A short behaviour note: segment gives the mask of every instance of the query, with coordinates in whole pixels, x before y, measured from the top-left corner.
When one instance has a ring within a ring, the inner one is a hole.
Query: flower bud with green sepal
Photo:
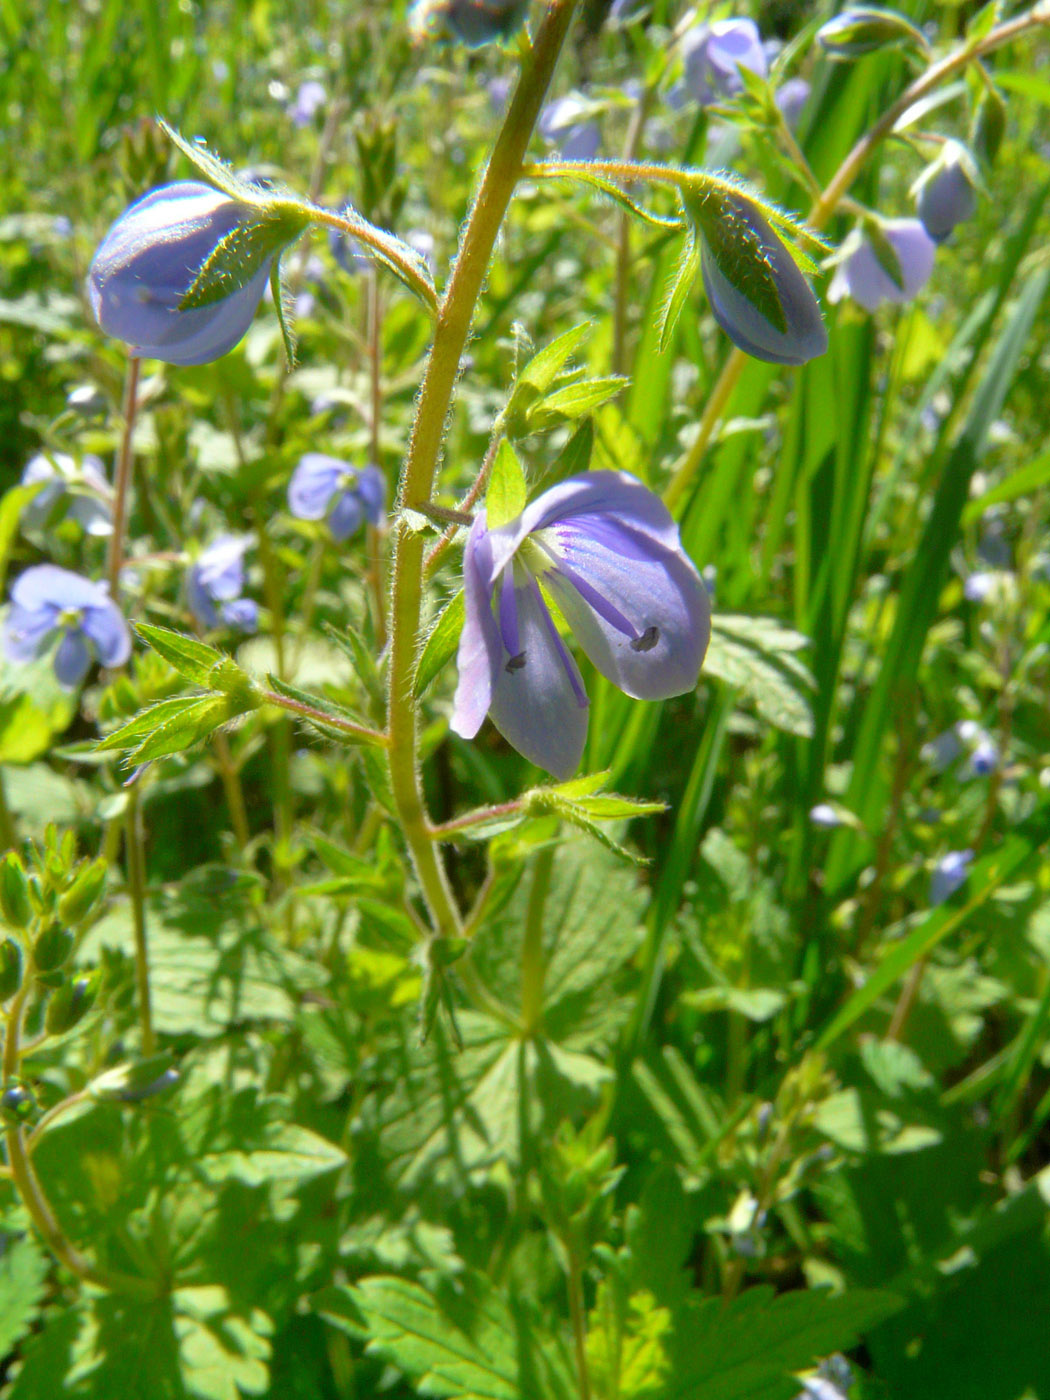
[[[841,61],[849,61],[888,47],[904,45],[928,54],[928,45],[921,31],[905,16],[890,10],[857,7],[843,12],[824,24],[817,33],[817,41],[830,59]]]
[[[50,1035],[60,1035],[75,1027],[91,1009],[97,997],[100,976],[97,972],[91,975],[64,981],[54,992],[48,1003],[45,1018],[45,1028]]]
[[[25,928],[33,921],[34,909],[30,894],[29,881],[22,860],[15,851],[9,851],[0,863],[0,910],[8,923],[17,928]]]
[[[102,896],[107,878],[107,862],[100,858],[90,862],[83,863],[75,873],[73,881],[59,900],[58,913],[62,923],[69,925],[78,925],[86,920]]]
[[[794,256],[777,234],[759,204],[744,192],[721,184],[683,192],[683,205],[699,245],[703,281],[715,319],[739,350],[769,363],[799,365],[826,352],[828,335],[815,297]]]
[[[9,1125],[19,1127],[24,1126],[34,1115],[37,1107],[35,1098],[29,1089],[19,1084],[11,1084],[0,1095],[0,1117]]]
[[[46,974],[54,973],[64,965],[73,950],[75,939],[71,930],[56,922],[51,924],[36,940],[33,947],[33,960],[38,972]]]

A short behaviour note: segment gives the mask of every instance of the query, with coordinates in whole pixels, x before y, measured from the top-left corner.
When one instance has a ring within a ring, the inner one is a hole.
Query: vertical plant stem
[[[552,0],[536,35],[466,225],[454,268],[439,311],[401,481],[399,505],[417,510],[430,502],[449,408],[473,317],[500,227],[518,181],[527,144],[551,80],[578,0]],[[460,927],[460,913],[452,894],[436,843],[432,841],[419,779],[417,717],[413,691],[423,596],[423,539],[399,522],[394,532],[394,545],[388,702],[389,762],[392,791],[403,834],[410,849],[435,933],[454,935]]]
[[[39,1234],[58,1261],[80,1279],[106,1289],[139,1294],[151,1294],[153,1289],[147,1280],[101,1270],[83,1255],[65,1234],[36,1174],[22,1126],[9,1123],[3,1129],[11,1177],[22,1201]],[[22,986],[12,1003],[6,1016],[2,1069],[5,1090],[15,1080],[18,1072],[23,1011],[32,984],[33,972],[31,963],[26,968]]]
[[[370,270],[368,284],[368,351],[370,378],[370,459],[375,466],[382,469],[381,442],[381,430],[383,407],[382,359],[382,333],[383,309],[377,268],[373,265]],[[368,582],[372,603],[377,649],[381,650],[386,645],[386,625],[382,562],[382,533],[370,523],[366,529],[368,564]]]
[[[273,769],[275,842],[278,848],[284,848],[290,840],[293,821],[290,774],[291,748],[291,722],[282,717],[270,729],[270,745]],[[270,614],[277,673],[281,680],[287,679],[284,608],[281,582],[276,561],[263,518],[256,517],[256,533],[263,572],[263,587]]]
[[[617,247],[613,335],[612,366],[613,373],[620,374],[626,370],[627,309],[631,286],[631,214],[622,209],[619,218]],[[632,115],[625,144],[623,160],[632,161],[636,158],[654,90],[653,85],[646,85]]]
[[[541,850],[535,860],[532,883],[527,909],[522,949],[522,1026],[524,1035],[531,1035],[538,1031],[542,1020],[545,971],[544,940],[545,906],[550,887],[555,852],[552,845]]]
[[[213,747],[225,795],[232,828],[242,854],[251,839],[242,784],[226,735],[220,730],[213,735]]]
[[[137,395],[140,372],[140,359],[129,357],[122,411],[122,429],[114,476],[114,503],[112,529],[109,544],[107,567],[110,594],[116,602],[118,596],[120,572],[124,561],[127,520],[127,508],[132,474],[134,429],[137,410]]]
[[[573,1244],[568,1249],[568,1296],[579,1384],[580,1400],[590,1400],[590,1384],[586,1350],[586,1317],[582,1283],[582,1271],[578,1253]]]
[[[141,1045],[143,1056],[154,1054],[155,1040],[153,1028],[145,903],[146,893],[146,869],[140,805],[137,785],[131,784],[125,821],[125,837],[129,894],[132,911]]]

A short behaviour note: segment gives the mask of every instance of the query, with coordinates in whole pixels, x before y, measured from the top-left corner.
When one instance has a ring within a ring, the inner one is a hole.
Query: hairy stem
[[[537,34],[470,213],[450,280],[440,305],[401,482],[400,507],[418,510],[430,502],[448,413],[475,310],[502,221],[520,176],[526,148],[579,0],[552,0]],[[448,936],[458,933],[461,920],[438,850],[431,839],[419,778],[417,721],[414,682],[422,610],[424,543],[400,521],[394,531],[388,707],[389,763],[392,790],[402,831],[410,850],[435,933]]]

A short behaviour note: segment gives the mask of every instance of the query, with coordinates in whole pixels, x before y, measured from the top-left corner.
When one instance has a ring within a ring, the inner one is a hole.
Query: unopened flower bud
[[[77,925],[85,920],[103,893],[107,874],[107,862],[100,858],[83,865],[72,884],[60,898],[58,906],[59,917],[66,925]]]
[[[31,1118],[36,1108],[36,1101],[30,1090],[23,1085],[12,1084],[0,1094],[0,1116],[9,1124],[20,1126]]]
[[[50,1035],[59,1035],[73,1028],[90,1010],[97,996],[98,980],[97,976],[77,978],[65,981],[53,994],[49,1000],[45,1017],[45,1027]]]
[[[831,59],[848,61],[889,46],[905,43],[926,48],[924,37],[906,17],[893,11],[870,8],[855,8],[843,12],[824,24],[817,34],[818,42]]]
[[[22,861],[14,851],[9,851],[0,863],[0,908],[6,921],[17,928],[26,928],[34,916],[33,906],[30,899],[28,879]]]
[[[113,224],[95,255],[87,279],[88,293],[96,319],[104,331],[129,345],[134,356],[155,358],[177,366],[203,364],[224,356],[244,336],[263,295],[270,272],[272,252],[244,284],[210,304],[181,310],[181,304],[211,253],[232,233],[258,219],[256,210],[201,182],[187,181],[161,186],[137,201]]]
[[[925,173],[917,192],[917,213],[926,231],[935,242],[942,242],[954,229],[955,225],[972,217],[976,209],[977,198],[965,150],[956,142],[947,142],[937,162]]]
[[[33,948],[33,961],[38,971],[45,974],[50,974],[61,968],[71,954],[75,942],[73,932],[58,923],[52,923],[37,939]]]

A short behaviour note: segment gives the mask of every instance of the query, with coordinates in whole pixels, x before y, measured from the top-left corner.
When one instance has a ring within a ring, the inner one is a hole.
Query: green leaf
[[[566,420],[573,421],[593,412],[619,394],[630,382],[625,376],[612,375],[584,379],[551,392],[532,405],[525,414],[526,432],[541,431]]]
[[[35,1320],[45,1295],[48,1270],[48,1260],[33,1237],[27,1235],[8,1243],[0,1260],[0,1356],[8,1357],[15,1347],[29,1331]]]
[[[489,529],[496,529],[517,518],[525,507],[527,496],[527,490],[524,471],[511,443],[505,437],[500,443],[491,470],[485,498],[486,522]]]
[[[531,390],[534,398],[544,394],[551,386],[575,351],[593,328],[592,322],[583,322],[559,336],[531,358],[520,373],[511,402],[512,407],[519,387]]]
[[[606,1278],[598,1286],[595,1306],[588,1319],[586,1350],[591,1381],[599,1395],[614,1397],[618,1400],[658,1400],[664,1393],[669,1365],[665,1344],[673,1323],[669,1309],[658,1306],[650,1293],[644,1290],[622,1298],[614,1280]]]
[[[903,1301],[891,1293],[859,1290],[835,1296],[820,1290],[798,1290],[776,1296],[770,1287],[749,1288],[729,1303],[714,1297],[691,1303],[675,1313],[671,1346],[672,1372],[663,1400],[788,1400],[799,1391],[793,1373],[811,1367],[833,1351],[850,1348],[860,1336],[900,1309]]]
[[[14,663],[0,656],[0,762],[19,765],[31,763],[47,751],[55,737],[69,726],[78,706],[76,696],[58,684],[50,654],[28,663]]]
[[[681,254],[671,275],[666,296],[660,309],[659,322],[659,351],[665,353],[692,287],[701,269],[701,243],[694,228],[689,228],[686,233]]]
[[[358,631],[348,624],[344,633],[327,622],[322,626],[325,634],[350,660],[356,674],[373,702],[380,706],[385,705],[385,691],[382,678],[374,654]]]
[[[522,1298],[504,1299],[479,1275],[469,1274],[435,1293],[400,1278],[383,1276],[367,1278],[346,1293],[369,1339],[367,1350],[379,1354],[402,1370],[423,1394],[454,1400],[575,1400],[578,1391],[567,1347],[561,1337],[550,1335]]]
[[[712,621],[712,635],[703,670],[737,689],[753,703],[760,716],[775,727],[803,738],[812,737],[813,723],[810,697],[815,686],[807,668],[793,654],[808,643],[806,638],[768,619],[716,614]]]
[[[201,697],[180,697],[155,704],[100,742],[99,750],[123,750],[128,753],[127,762],[137,765],[181,752],[204,739],[239,713],[226,695],[210,695]]]
[[[448,602],[429,633],[417,666],[414,690],[414,694],[417,699],[421,696],[456,651],[465,620],[465,593],[460,589]]]
[[[166,660],[183,677],[204,688],[211,688],[210,677],[215,667],[227,659],[221,651],[195,638],[167,628],[145,623],[134,623],[134,630],[151,648]]]

